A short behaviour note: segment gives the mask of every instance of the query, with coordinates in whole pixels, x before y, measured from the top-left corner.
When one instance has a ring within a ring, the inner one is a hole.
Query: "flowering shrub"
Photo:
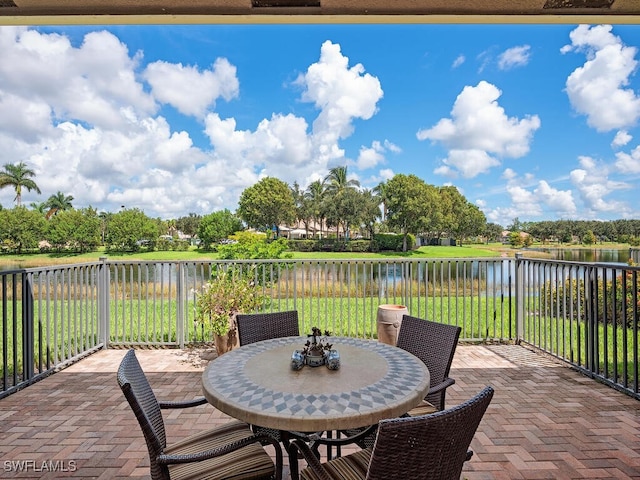
[[[248,275],[244,275],[232,270],[223,270],[219,269],[213,278],[203,285],[200,291],[196,292],[196,321],[205,323],[214,333],[225,336],[231,329],[235,330],[235,318],[238,313],[248,313],[254,311],[264,303],[267,299],[261,294],[261,290]]]

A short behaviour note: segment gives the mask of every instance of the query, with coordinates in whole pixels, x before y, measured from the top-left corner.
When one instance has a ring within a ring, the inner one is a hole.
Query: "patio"
[[[584,376],[546,356],[517,345],[460,345],[456,351],[451,374],[457,383],[448,390],[447,405],[452,406],[470,397],[487,384],[494,386],[496,393],[472,443],[475,456],[464,466],[463,477],[470,480],[499,479],[640,479],[640,402]],[[115,372],[125,349],[100,351],[57,373],[0,401],[0,451],[2,478],[149,478],[147,451],[140,429],[116,382]],[[158,397],[169,400],[190,398],[200,394],[202,366],[193,350],[139,350],[138,356]],[[192,409],[171,411],[165,418],[169,441],[228,420],[227,416],[206,405]]]

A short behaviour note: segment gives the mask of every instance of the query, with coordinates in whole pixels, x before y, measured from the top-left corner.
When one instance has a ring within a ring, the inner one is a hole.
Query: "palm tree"
[[[326,184],[326,192],[329,198],[333,198],[332,202],[337,203],[338,198],[346,191],[360,186],[359,181],[354,179],[348,180],[347,167],[346,166],[332,168],[324,179],[324,183]],[[339,235],[340,225],[343,224],[343,232],[346,240],[348,233],[348,226],[344,220],[344,212],[338,212],[337,216],[334,220],[336,227],[336,234]]]
[[[320,229],[320,234],[322,237],[323,231],[324,220],[322,212],[324,207],[323,203],[325,195],[325,189],[323,184],[319,179],[309,184],[304,194],[305,200],[309,202],[311,211],[312,219],[316,225],[318,225]]]
[[[30,206],[32,210],[36,211],[44,216],[46,212],[47,208],[47,203],[45,202],[32,202],[28,205]]]
[[[335,167],[331,169],[324,179],[324,183],[326,184],[326,191],[330,194],[337,194],[348,188],[352,188],[359,187],[360,185],[359,181],[354,179],[348,180],[347,166],[343,166],[341,167]]]
[[[54,195],[50,196],[46,203],[46,207],[49,209],[46,215],[47,219],[61,211],[73,209],[72,202],[74,198],[73,196],[63,194],[60,190]]]
[[[373,189],[373,193],[377,194],[379,200],[382,205],[382,221],[386,220],[387,214],[387,203],[388,199],[387,190],[387,183],[384,181],[379,184]]]
[[[41,192],[36,183],[29,177],[35,177],[35,172],[31,169],[23,162],[19,162],[18,164],[4,164],[4,171],[0,172],[0,189],[9,186],[14,187],[16,194],[14,199],[18,207],[21,205],[22,191],[23,186],[29,191],[34,190],[40,194]]]

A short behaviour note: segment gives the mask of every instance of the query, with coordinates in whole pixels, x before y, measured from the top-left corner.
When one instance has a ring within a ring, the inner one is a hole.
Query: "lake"
[[[628,248],[624,249],[603,249],[571,248],[530,248],[523,251],[525,257],[527,251],[532,251],[549,253],[552,259],[558,260],[582,262],[613,263],[627,264],[630,257]]]

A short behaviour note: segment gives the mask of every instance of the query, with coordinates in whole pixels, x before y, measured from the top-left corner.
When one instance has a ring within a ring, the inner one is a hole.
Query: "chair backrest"
[[[494,394],[493,387],[487,386],[477,395],[463,403],[450,409],[428,415],[384,420],[380,421],[376,439],[373,449],[366,480],[405,480],[409,479],[432,480],[459,480],[468,449],[483,416]]]
[[[298,313],[296,309],[289,311],[252,314],[238,314],[236,317],[236,322],[239,338],[239,342],[241,346],[269,339],[300,335],[299,330]]]
[[[121,362],[117,372],[117,380],[142,429],[149,452],[151,476],[154,479],[168,478],[168,471],[157,464],[156,459],[158,455],[162,454],[166,446],[166,433],[160,407],[151,387],[140,365],[133,349],[127,352]]]
[[[442,382],[448,377],[461,330],[459,326],[448,325],[429,321],[404,314],[397,340],[397,346],[411,353],[422,360],[430,371],[430,385],[435,386]],[[445,388],[441,391],[433,395],[429,395],[425,398],[439,410],[444,409],[445,393]]]

